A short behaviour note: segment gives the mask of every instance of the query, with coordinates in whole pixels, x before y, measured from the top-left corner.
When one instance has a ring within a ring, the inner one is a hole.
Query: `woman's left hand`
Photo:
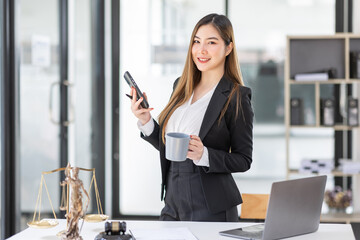
[[[204,151],[204,147],[202,142],[200,138],[199,137],[194,135],[190,135],[190,140],[188,149],[187,158],[194,160],[200,160],[202,156]]]

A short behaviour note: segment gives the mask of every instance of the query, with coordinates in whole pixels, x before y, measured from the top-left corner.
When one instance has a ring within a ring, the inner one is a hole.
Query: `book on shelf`
[[[347,111],[347,123],[350,127],[351,126],[355,127],[359,125],[359,113],[358,108],[359,104],[358,103],[358,99],[350,97],[348,98]]]
[[[293,125],[303,125],[304,123],[304,115],[303,100],[299,98],[291,98],[290,101],[290,124]]]
[[[330,98],[323,98],[321,99],[320,100],[320,107],[321,111],[320,112],[320,121],[321,125],[326,126],[334,126],[335,122],[335,103],[334,99]]]
[[[360,51],[354,51],[350,52],[350,77],[356,79],[360,79]]]

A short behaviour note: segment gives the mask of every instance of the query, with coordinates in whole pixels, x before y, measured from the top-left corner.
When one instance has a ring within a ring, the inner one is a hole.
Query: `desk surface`
[[[230,240],[235,238],[221,236],[217,233],[221,231],[255,224],[251,223],[240,222],[236,223],[212,222],[176,222],[154,221],[126,221],[127,225],[127,229],[153,229],[177,227],[186,227],[200,240],[211,240],[215,239]],[[287,239],[296,240],[321,240],[325,239],[327,240],[338,239],[355,240],[350,224],[320,224],[318,232],[299,236]],[[26,239],[59,240],[56,236],[57,233],[65,229],[66,224],[66,220],[59,220],[59,225],[53,228],[47,229],[40,229],[28,228],[10,238],[11,240]],[[81,234],[84,240],[92,240],[100,232],[104,231],[104,222],[98,223],[89,223],[85,222]]]

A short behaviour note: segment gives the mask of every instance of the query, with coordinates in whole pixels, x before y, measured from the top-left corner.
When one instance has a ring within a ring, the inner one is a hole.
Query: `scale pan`
[[[87,222],[99,222],[107,220],[109,216],[102,214],[89,214],[85,216],[84,219]]]
[[[26,224],[29,226],[29,227],[43,229],[50,228],[54,227],[58,225],[58,221],[54,220],[41,220],[39,221],[31,221]]]

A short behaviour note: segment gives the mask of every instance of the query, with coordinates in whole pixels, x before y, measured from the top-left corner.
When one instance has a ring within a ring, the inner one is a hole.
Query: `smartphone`
[[[143,100],[140,104],[143,108],[149,108],[149,105],[146,99],[142,93],[134,80],[128,71],[127,70],[124,74],[124,77],[126,81],[130,87],[134,87],[136,91],[137,99],[138,101],[142,96]]]

